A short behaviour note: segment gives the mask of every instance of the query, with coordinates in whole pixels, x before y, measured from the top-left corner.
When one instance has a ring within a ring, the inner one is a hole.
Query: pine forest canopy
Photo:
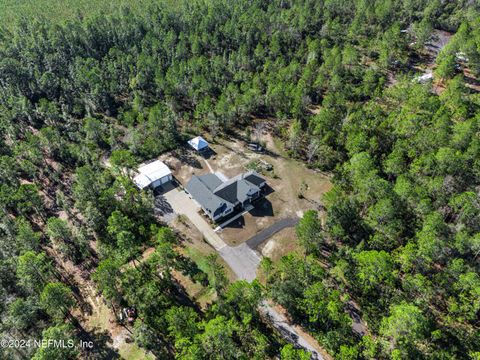
[[[313,0],[77,1],[0,1],[0,338],[80,339],[88,335],[100,341],[82,327],[82,315],[89,300],[83,298],[79,278],[96,290],[112,314],[133,303],[139,318],[130,326],[137,350],[161,358],[198,359],[306,359],[310,355],[291,346],[265,320],[258,308],[266,298],[279,304],[336,359],[480,359],[480,85],[480,9],[477,1],[385,0]],[[322,199],[325,212],[306,211],[294,230],[302,253],[291,253],[276,261],[262,259],[259,280],[231,282],[215,253],[205,257],[183,251],[184,236],[155,220],[151,193],[138,191],[125,171],[178,146],[194,136],[205,133],[213,137],[239,136],[255,127],[258,118],[265,122],[291,159],[332,175],[333,187]],[[66,359],[110,357],[113,350],[106,345],[92,353],[77,349],[0,349],[0,358]],[[199,307],[174,275],[180,274],[212,297],[208,306]],[[427,46],[440,29],[453,36],[433,60]],[[419,72],[433,71],[433,82],[422,84],[415,80]],[[359,313],[361,329],[352,328],[352,309]],[[144,260],[141,254],[148,246],[155,250]]]

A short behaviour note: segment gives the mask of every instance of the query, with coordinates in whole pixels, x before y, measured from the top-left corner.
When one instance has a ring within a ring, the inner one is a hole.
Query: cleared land
[[[274,262],[280,260],[282,256],[286,255],[293,252],[300,252],[297,242],[296,232],[294,228],[287,228],[282,230],[274,235],[261,245],[259,247],[257,250],[264,256],[271,258]]]
[[[223,174],[228,177],[232,177],[251,168],[256,164],[271,164],[274,168],[270,171],[261,171],[271,189],[266,198],[256,203],[254,209],[230,223],[218,233],[229,246],[237,246],[247,241],[261,231],[269,227],[281,219],[300,217],[305,210],[321,208],[321,196],[332,187],[329,178],[319,173],[307,168],[301,163],[295,160],[289,159],[282,153],[281,144],[277,144],[269,134],[265,134],[262,139],[267,145],[267,152],[261,154],[248,150],[244,142],[237,139],[219,139],[214,143],[210,145],[215,154],[206,159],[190,151],[183,149],[163,155],[160,159],[165,161],[173,171],[175,177],[182,185],[186,185],[193,174],[199,175],[208,173],[212,170]]]
[[[229,225],[222,232],[222,236],[227,243],[234,245],[245,242],[257,233],[283,218],[292,218],[301,216],[305,210],[320,208],[322,195],[332,187],[328,178],[319,173],[307,168],[302,164],[283,155],[281,148],[281,144],[277,144],[270,135],[265,135],[263,139],[266,143],[268,152],[264,154],[256,154],[244,148],[243,144],[237,141],[231,145],[235,154],[227,154],[219,159],[219,164],[228,167],[237,164],[235,171],[239,172],[244,170],[250,162],[261,160],[273,165],[273,171],[263,171],[262,174],[266,177],[268,185],[272,188],[273,192],[253,210]],[[299,197],[300,192],[303,197]]]

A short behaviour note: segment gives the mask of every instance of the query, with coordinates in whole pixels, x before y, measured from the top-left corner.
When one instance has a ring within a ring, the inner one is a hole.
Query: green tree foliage
[[[318,253],[323,240],[322,229],[319,217],[317,212],[313,210],[307,210],[302,217],[296,227],[296,233],[300,243],[305,249],[307,253]]]
[[[337,355],[337,358],[341,360],[354,360],[358,358],[359,354],[358,348],[355,346],[351,346],[341,345],[339,351]]]
[[[133,168],[136,163],[135,159],[133,155],[130,151],[126,150],[114,150],[111,154],[110,158],[110,162],[112,166],[118,174],[124,174],[128,173],[128,170]]]
[[[18,217],[15,221],[16,232],[16,236],[15,238],[16,242],[16,246],[21,254],[22,253],[28,251],[34,251],[38,249],[41,235],[40,232],[34,231],[30,223],[26,219],[22,217]]]
[[[108,258],[102,261],[101,261],[92,277],[96,282],[99,288],[102,292],[106,299],[110,301],[115,300],[121,300],[121,293],[118,282],[119,282],[121,273],[120,266],[121,265],[120,261],[115,259]]]
[[[287,344],[282,348],[281,353],[281,359],[284,360],[306,360],[310,359],[310,354],[309,354],[303,350],[299,349],[295,349],[292,344]]]
[[[208,265],[208,270],[207,272],[209,276],[209,282],[213,288],[217,293],[217,294],[221,294],[224,290],[228,281],[223,266],[219,263],[217,254],[210,254],[206,258]]]
[[[401,33],[400,24],[397,23],[388,29],[382,36],[379,46],[380,62],[384,67],[404,65],[407,61],[406,46],[406,39],[405,35]]]
[[[258,308],[263,297],[261,289],[257,282],[249,283],[242,281],[237,281],[229,286],[221,298],[219,302],[218,312],[223,313],[230,318],[237,317],[239,321],[246,325],[252,322],[258,322],[260,318],[258,311]]]
[[[451,54],[447,55],[443,58],[438,59],[438,66],[436,70],[436,74],[440,79],[444,80],[452,78],[455,72],[455,56]]]
[[[44,288],[40,296],[40,303],[44,310],[57,322],[61,322],[68,313],[70,309],[75,303],[72,291],[68,287],[62,283],[48,283]]]
[[[43,218],[44,209],[43,206],[43,202],[38,192],[38,188],[33,184],[22,184],[13,196],[12,200],[15,208],[19,214],[30,218],[34,215],[38,215]]]
[[[87,246],[84,241],[83,241],[73,233],[66,221],[58,218],[48,218],[47,223],[46,230],[50,240],[60,251],[63,254],[77,263],[84,259],[88,253]]]
[[[36,14],[17,22],[3,21],[0,41],[0,307],[3,332],[36,334],[51,323],[38,308],[43,306],[58,322],[64,317],[60,305],[53,294],[70,295],[57,281],[49,257],[52,244],[83,270],[91,271],[98,288],[114,309],[134,305],[139,315],[133,327],[134,340],[161,358],[304,358],[303,353],[285,345],[257,313],[265,295],[274,299],[315,336],[336,358],[461,359],[478,356],[478,259],[480,252],[478,191],[480,171],[478,97],[459,68],[474,76],[480,73],[478,4],[470,1],[250,1],[158,2],[146,0],[101,13],[88,0],[56,6],[40,1],[4,6],[1,16]],[[314,211],[307,211],[296,229],[307,256],[288,255],[277,262],[261,262],[267,287],[242,282],[229,286],[223,267],[214,256],[207,257],[205,269],[217,297],[206,309],[198,309],[175,275],[178,270],[186,277],[196,269],[178,252],[183,240],[164,228],[153,227],[152,194],[137,189],[129,177],[136,164],[182,145],[186,133],[204,131],[216,138],[252,124],[254,118],[265,119],[293,157],[307,161],[309,167],[332,171],[334,187],[323,199],[327,211],[324,227]],[[441,79],[446,88],[412,83],[409,73],[437,29],[457,32],[436,60],[435,78]],[[34,356],[39,359],[75,358],[76,351],[40,348]],[[59,326],[45,329],[43,338],[70,337],[72,330]],[[68,21],[49,21],[69,5],[68,15],[80,8],[85,16],[68,16]],[[151,258],[141,260],[140,252],[151,244],[157,248]],[[27,326],[26,315],[43,320],[38,328]],[[1,358],[11,358],[13,353],[0,350]],[[87,251],[90,239],[98,245]]]
[[[13,328],[23,332],[35,326],[40,319],[40,307],[35,298],[31,297],[27,299],[18,298],[10,304],[9,303],[8,312],[9,320]]]
[[[344,331],[348,333],[351,320],[347,314],[343,311],[344,305],[340,298],[340,292],[326,288],[320,281],[307,288],[304,292],[304,299],[301,305],[309,319],[309,322],[314,324],[326,331],[328,331],[336,327],[345,327]]]
[[[56,360],[60,359],[69,360],[73,360],[77,358],[79,354],[77,347],[76,349],[77,340],[74,336],[72,326],[66,324],[50,327],[42,332],[42,338],[47,344],[49,340],[59,342],[63,340],[64,346],[42,346],[37,350],[32,359],[37,360]]]
[[[199,331],[197,321],[198,323],[198,315],[192,308],[184,307],[172,307],[167,311],[166,315],[166,319],[168,323],[168,329],[170,336],[172,336],[179,345],[180,346],[187,339],[192,339]]]
[[[414,346],[416,342],[423,339],[428,329],[428,324],[426,319],[421,310],[415,306],[405,303],[393,305],[390,310],[390,315],[382,320],[382,325],[380,331],[381,335],[387,338],[392,342],[394,347],[400,348]]]
[[[414,24],[413,29],[415,37],[415,47],[418,49],[422,49],[428,41],[431,38],[433,29],[432,24],[430,19],[426,18],[425,18],[421,20],[423,21],[417,22],[419,23]]]
[[[378,251],[372,250],[370,251],[363,251],[355,255],[355,259],[357,263],[356,274],[361,287],[363,289],[367,292],[373,289],[377,289],[383,285],[390,285],[394,278],[393,269],[393,263],[389,254],[384,251]]]
[[[457,300],[452,299],[452,303],[450,305],[450,311],[457,314],[462,317],[469,320],[474,321],[477,317],[480,311],[480,276],[475,272],[470,271],[460,275],[458,280],[453,285],[455,290],[459,292],[459,299]]]
[[[36,292],[40,292],[53,275],[53,268],[50,261],[44,252],[36,253],[32,251],[28,251],[18,257],[17,262],[16,273],[20,284],[27,289]]]
[[[77,168],[74,178],[73,191],[73,197],[75,201],[75,207],[82,212],[86,219],[88,227],[96,231],[102,231],[106,222],[106,215],[112,211],[113,195],[109,187],[112,180],[110,176],[107,172],[101,172],[97,171],[92,167],[87,165]]]

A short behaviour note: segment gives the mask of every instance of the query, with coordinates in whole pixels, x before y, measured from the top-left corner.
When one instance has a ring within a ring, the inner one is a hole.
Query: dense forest
[[[260,316],[259,305],[268,298],[285,307],[295,322],[304,326],[335,359],[480,359],[480,96],[468,82],[480,75],[480,8],[473,1],[369,0],[261,0],[243,1],[201,0],[176,2],[146,1],[113,9],[111,5],[60,20],[30,11],[1,25],[0,42],[0,339],[94,339],[95,349],[61,348],[0,348],[1,359],[109,359],[111,350],[83,328],[76,315],[86,306],[71,276],[60,268],[59,259],[66,260],[96,285],[96,290],[113,310],[135,303],[139,315],[133,326],[134,342],[158,358],[203,359],[309,359],[309,354],[290,345]],[[152,217],[152,194],[138,191],[124,170],[174,148],[193,130],[209,133],[212,138],[233,136],[253,126],[259,118],[271,123],[275,136],[281,139],[289,155],[312,168],[333,174],[334,188],[324,197],[325,217],[312,210],[306,213],[295,230],[305,256],[287,255],[278,262],[262,259],[263,281],[230,283],[220,263],[212,255],[207,272],[177,250],[184,239]],[[424,84],[413,80],[425,46],[437,29],[455,33],[436,59],[434,82]],[[172,270],[181,271],[216,292],[216,300],[201,310],[172,276]],[[353,330],[348,308],[354,302],[366,327],[362,334]],[[142,249],[154,245],[155,253],[142,262]]]

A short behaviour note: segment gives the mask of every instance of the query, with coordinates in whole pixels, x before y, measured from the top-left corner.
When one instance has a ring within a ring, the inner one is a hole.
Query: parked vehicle
[[[264,149],[261,145],[254,143],[250,143],[246,146],[251,150],[257,152],[263,152],[264,150]]]

